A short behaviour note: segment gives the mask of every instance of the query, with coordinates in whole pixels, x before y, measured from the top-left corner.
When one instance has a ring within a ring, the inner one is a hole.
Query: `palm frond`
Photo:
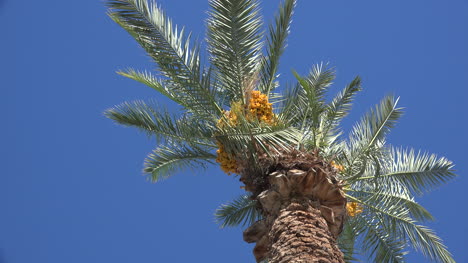
[[[322,63],[321,64],[317,64],[313,66],[306,78],[309,83],[310,89],[314,91],[314,96],[316,96],[318,100],[324,103],[326,93],[328,89],[332,84],[335,78],[335,70],[327,65]],[[311,91],[307,90],[305,91],[309,94]]]
[[[361,91],[361,80],[359,76],[358,76],[348,85],[339,93],[333,99],[327,106],[326,110],[323,115],[324,122],[323,134],[328,135],[330,131],[335,129],[341,120],[346,116],[347,116],[351,108],[353,99],[357,92]]]
[[[452,162],[443,157],[437,157],[437,155],[418,152],[412,149],[407,150],[391,147],[385,157],[388,161],[384,167],[382,173],[377,176],[364,176],[356,180],[374,180],[380,184],[388,184],[393,182],[389,180],[396,180],[412,191],[418,194],[422,194],[448,181],[456,176],[453,169],[454,166]]]
[[[332,145],[336,145],[342,134],[342,131],[339,126],[341,120],[347,115],[351,108],[351,103],[356,93],[361,90],[361,82],[359,77],[357,77],[339,93],[334,97],[332,101],[325,106],[325,110],[321,113],[320,122],[315,139],[317,141],[312,140],[312,146],[324,149],[323,153],[327,152],[335,154],[333,155],[338,155],[341,150],[337,151],[336,147]],[[335,149],[327,149],[331,147]]]
[[[298,95],[302,95],[304,99],[303,100],[306,104],[306,113],[303,117],[304,122],[307,121],[311,122],[317,125],[320,114],[323,110],[323,102],[320,97],[319,92],[317,85],[313,85],[313,83],[306,78],[301,76],[296,72],[292,72],[298,82],[302,92],[298,93]]]
[[[264,154],[271,157],[275,156],[282,152],[290,150],[298,143],[301,135],[300,131],[293,127],[279,123],[271,126],[256,120],[248,120],[241,116],[238,123],[235,127],[230,126],[218,127],[215,137],[223,146],[225,151],[230,154],[236,156],[242,156],[241,159],[245,162],[244,167],[252,172],[265,172],[263,167],[260,165],[258,157]]]
[[[361,247],[363,251],[367,254],[371,262],[388,263],[404,262],[404,256],[408,252],[404,251],[406,244],[403,240],[399,240],[394,234],[393,232],[389,231],[381,225],[382,222],[372,217],[368,217],[361,215],[357,215],[356,218],[364,230]]]
[[[349,156],[347,157],[349,166],[353,166],[359,159],[365,158],[374,147],[379,146],[383,146],[383,142],[386,136],[393,127],[402,114],[402,108],[397,108],[398,98],[396,99],[392,96],[387,96],[382,99],[382,101],[372,109],[353,127],[349,141]]]
[[[179,96],[172,90],[167,87],[163,80],[159,79],[150,72],[146,71],[139,71],[130,68],[125,70],[121,70],[117,72],[118,74],[136,81],[141,83],[157,91],[178,104],[183,106],[187,108],[191,108],[184,99],[183,101],[183,97]]]
[[[359,234],[358,230],[358,226],[356,226],[356,220],[353,218],[348,218],[348,220],[344,223],[343,230],[339,236],[337,240],[338,246],[343,253],[345,262],[350,263],[357,260],[355,257],[356,253],[356,239]]]
[[[288,82],[285,86],[285,93],[283,94],[278,107],[279,109],[279,113],[278,118],[284,123],[288,123],[292,126],[301,127],[299,125],[303,123],[304,117],[307,113],[308,109],[307,105],[308,105],[305,93],[299,84],[292,85]]]
[[[289,149],[292,145],[297,145],[299,139],[301,135],[300,131],[293,127],[279,123],[273,126],[265,125],[257,121],[244,121],[240,118],[240,122],[237,126],[233,127],[228,126],[224,127],[218,127],[218,131],[216,137],[224,146],[227,152],[234,154],[241,152],[254,155],[258,154],[258,150],[261,149],[267,154],[285,149]]]
[[[362,91],[361,83],[361,79],[358,75],[355,79],[340,92],[337,95],[327,106],[326,115],[326,120],[332,123],[336,123],[346,116],[347,116],[351,108],[353,99],[357,92]]]
[[[304,77],[293,71],[293,73],[298,83],[298,84],[289,89],[284,97],[283,107],[281,113],[283,119],[293,119],[290,123],[298,127],[310,127],[312,123],[317,127],[320,114],[324,112],[325,108],[324,96],[327,89],[331,84],[334,78],[334,71],[330,68],[325,68],[323,64],[318,65],[314,65],[309,74]]]
[[[217,222],[223,227],[230,227],[250,225],[263,217],[257,208],[257,201],[252,199],[247,195],[242,195],[228,203],[223,205],[216,210],[215,217]]]
[[[170,143],[170,144],[157,147],[145,160],[144,168],[144,172],[150,176],[152,182],[156,182],[169,177],[172,176],[175,171],[183,168],[192,167],[203,167],[208,163],[212,163],[212,160],[216,159],[216,155],[204,148],[198,147],[190,147],[184,144]]]
[[[412,245],[416,250],[421,252],[427,257],[434,261],[437,261],[447,263],[455,263],[455,261],[440,237],[438,237],[434,231],[427,227],[422,225],[416,224],[416,222],[407,220],[409,221],[403,221],[402,227],[402,231],[406,232],[409,239]]]
[[[147,0],[108,0],[107,4],[109,8],[109,16],[129,33],[145,50],[148,54],[157,63],[159,70],[165,77],[166,88],[171,89],[172,93],[184,97],[184,106],[191,105],[190,109],[198,113],[210,115],[214,114],[219,116],[221,113],[221,109],[217,104],[215,98],[214,90],[210,89],[208,73],[202,67],[200,63],[199,47],[190,47],[190,33],[186,37],[183,29],[179,31],[177,28],[161,9],[154,3],[148,3]],[[163,92],[164,95],[168,94]]]
[[[408,209],[404,206],[398,203],[382,202],[375,198],[361,199],[347,195],[350,200],[358,202],[363,205],[366,212],[359,216],[365,219],[367,214],[368,221],[372,221],[374,222],[385,231],[384,233],[395,235],[392,240],[399,243],[401,242],[408,243],[414,248],[430,259],[435,261],[446,262],[455,262],[440,238],[430,229],[425,226],[419,224],[411,217]],[[383,261],[377,260],[377,262],[385,262]]]
[[[211,11],[209,11],[207,41],[212,63],[217,69],[217,77],[220,81],[223,89],[229,101],[244,101],[245,86],[249,83],[255,80],[259,64],[260,52],[262,47],[261,34],[261,27],[262,23],[260,19],[258,1],[254,0],[210,0]]]
[[[433,221],[434,219],[430,212],[421,205],[415,201],[413,197],[410,195],[409,191],[405,190],[405,187],[401,185],[392,188],[395,184],[390,185],[382,184],[377,184],[377,189],[379,189],[375,191],[362,189],[365,187],[353,187],[356,189],[349,189],[348,192],[354,196],[364,199],[369,200],[376,199],[383,203],[387,206],[394,205],[399,205],[403,207],[408,210],[410,216],[415,219],[419,221]]]
[[[149,135],[154,135],[159,142],[166,140],[180,142],[185,142],[191,145],[199,145],[214,148],[216,147],[211,138],[213,132],[205,122],[197,121],[192,121],[186,116],[176,119],[169,114],[166,110],[153,104],[149,104],[143,101],[124,102],[123,103],[105,111],[104,115],[122,125],[135,127],[145,132]]]
[[[324,67],[324,65],[320,64],[313,67],[309,75],[305,78],[300,76],[295,72],[293,72],[299,84],[299,88],[293,93],[296,99],[292,108],[286,108],[286,111],[290,111],[293,109],[299,110],[296,114],[300,119],[296,126],[304,133],[300,143],[306,146],[306,148],[317,149],[325,136],[320,129],[324,121],[321,117],[326,110],[325,101],[325,94],[328,88],[331,84],[335,76],[333,69]]]
[[[293,12],[296,5],[296,0],[285,0],[281,6],[278,13],[275,17],[275,24],[269,26],[269,34],[267,38],[267,43],[266,56],[262,58],[261,71],[261,80],[260,91],[265,94],[270,94],[270,92],[276,88],[275,80],[278,76],[277,73],[280,58],[286,47],[286,40],[289,35]]]

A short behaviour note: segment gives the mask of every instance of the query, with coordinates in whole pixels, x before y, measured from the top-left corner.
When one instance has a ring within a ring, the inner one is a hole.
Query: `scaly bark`
[[[329,230],[326,220],[321,216],[321,211],[313,206],[312,202],[305,200],[293,202],[280,211],[279,215],[274,222],[268,235],[271,243],[271,247],[268,257],[270,263],[310,263],[314,262],[329,263],[340,263],[344,262],[342,253],[338,247],[335,239]]]
[[[346,199],[342,190],[342,182],[336,179],[336,171],[323,161],[317,160],[312,162],[306,167],[303,162],[302,167],[308,170],[293,169],[279,170],[268,175],[266,179],[266,189],[256,196],[264,215],[264,219],[257,222],[244,231],[244,240],[249,243],[256,242],[254,252],[257,262],[268,259],[269,263],[310,263],[314,262],[333,263],[344,263],[343,255],[337,245],[336,239],[341,232],[346,212]]]

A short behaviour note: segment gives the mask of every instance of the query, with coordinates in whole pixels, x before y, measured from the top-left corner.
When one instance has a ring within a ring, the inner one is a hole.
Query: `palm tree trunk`
[[[292,202],[286,207],[280,210],[279,216],[275,220],[269,233],[271,245],[268,258],[270,263],[310,263],[314,262],[331,263],[339,263],[344,262],[342,253],[336,244],[336,240],[330,232],[326,221],[322,215],[320,210],[313,207],[310,202]]]
[[[337,245],[336,239],[340,233],[343,226],[343,222],[346,212],[346,199],[341,189],[341,182],[335,179],[333,171],[322,165],[308,171],[294,169],[286,171],[279,171],[272,173],[268,176],[269,188],[256,196],[264,215],[264,219],[256,222],[244,231],[244,240],[249,243],[256,242],[254,252],[257,262],[267,259],[269,263],[310,263],[314,262],[331,263],[344,263],[344,257]]]

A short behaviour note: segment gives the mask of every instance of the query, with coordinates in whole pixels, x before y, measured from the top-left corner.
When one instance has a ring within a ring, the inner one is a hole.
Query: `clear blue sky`
[[[115,74],[116,70],[130,66],[141,69],[152,69],[150,60],[131,38],[105,15],[104,1],[24,0],[0,0],[0,71],[1,81],[0,110],[3,119],[0,131],[0,263],[117,263],[254,262],[251,252],[252,246],[242,242],[242,229],[220,229],[214,222],[213,213],[218,206],[241,193],[238,180],[222,173],[218,167],[211,167],[204,172],[186,171],[158,184],[149,184],[141,174],[143,159],[154,146],[154,142],[135,130],[118,126],[102,116],[103,110],[125,100],[159,98],[152,90]],[[390,143],[412,147],[443,155],[454,161],[459,178],[419,199],[438,219],[431,225],[444,240],[458,262],[468,262],[467,191],[468,184],[466,156],[468,127],[466,114],[468,91],[468,0],[404,0],[386,1],[364,0],[300,0],[293,24],[289,47],[282,61],[282,82],[291,78],[291,68],[304,73],[315,63],[323,61],[336,66],[338,75],[334,91],[341,88],[357,74],[363,77],[364,91],[358,96],[353,113],[345,122],[346,129],[384,95],[390,93],[400,96],[406,113],[389,138]],[[163,6],[176,23],[185,25],[197,35],[203,36],[207,5],[207,0],[160,0]],[[279,0],[263,0],[264,14],[270,20]],[[421,255],[409,256],[409,262],[427,262]]]

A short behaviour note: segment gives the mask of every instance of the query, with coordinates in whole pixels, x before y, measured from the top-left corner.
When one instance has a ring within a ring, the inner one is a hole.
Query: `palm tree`
[[[421,252],[430,259],[443,262],[455,262],[440,238],[433,231],[419,223],[433,219],[429,212],[414,200],[414,194],[420,194],[453,178],[453,163],[444,158],[386,144],[385,138],[403,112],[397,105],[398,99],[387,95],[353,127],[348,137],[343,136],[339,123],[349,112],[353,98],[361,89],[361,82],[358,76],[330,101],[326,101],[326,93],[335,77],[333,69],[321,64],[313,67],[307,75],[302,76],[294,72],[297,82],[282,86],[283,93],[279,94],[278,73],[279,59],[284,50],[296,1],[284,0],[272,24],[264,33],[257,0],[211,0],[206,41],[209,65],[202,63],[200,52],[202,45],[192,41],[184,29],[178,29],[158,6],[145,0],[108,0],[109,16],[133,37],[156,63],[159,74],[131,69],[117,73],[147,85],[183,107],[184,113],[175,116],[159,105],[141,101],[127,102],[107,110],[105,115],[120,124],[135,127],[157,138],[159,145],[145,160],[144,171],[154,183],[167,178],[183,167],[197,167],[217,162],[226,173],[236,175],[245,185],[246,194],[220,208],[216,215],[223,226],[248,225],[244,233],[244,241],[256,243],[254,254],[257,261],[279,262],[339,262],[352,261],[356,253],[367,254],[374,262],[403,262],[408,245]]]

